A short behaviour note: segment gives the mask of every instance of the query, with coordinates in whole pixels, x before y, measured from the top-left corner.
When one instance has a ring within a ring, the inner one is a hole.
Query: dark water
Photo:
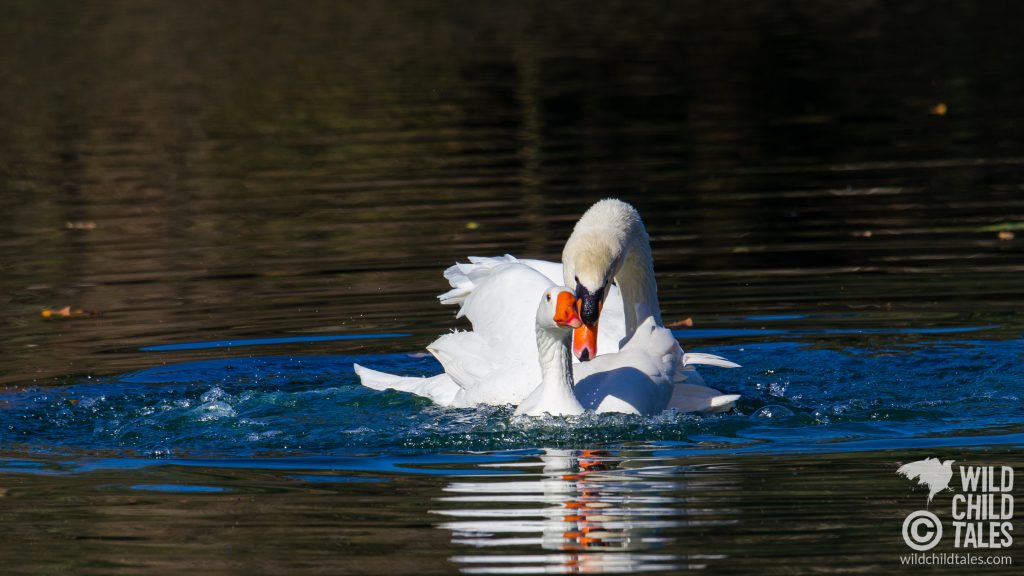
[[[6,2],[0,8],[0,556],[11,573],[483,573],[684,571],[732,573],[892,572],[900,569],[902,519],[926,503],[926,491],[894,473],[901,464],[931,456],[971,465],[1024,467],[1024,249],[1023,9],[1008,3],[759,2],[527,3],[310,2],[306,3]],[[733,414],[519,421],[508,408],[444,410],[416,398],[358,388],[350,363],[410,374],[434,374],[438,364],[418,354],[435,336],[461,324],[433,298],[447,287],[439,271],[470,254],[557,258],[575,219],[594,201],[610,195],[637,205],[651,233],[665,320],[694,322],[676,332],[687,349],[723,354],[745,367],[703,371],[709,384],[744,396]],[[944,491],[928,506],[947,521],[952,494]],[[957,567],[916,566],[914,572],[950,573]]]

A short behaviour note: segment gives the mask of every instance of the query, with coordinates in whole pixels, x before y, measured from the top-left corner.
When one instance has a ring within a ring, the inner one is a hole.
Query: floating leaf
[[[65,306],[61,308],[49,308],[43,309],[40,313],[43,318],[65,318],[97,315],[98,311],[78,309],[74,309],[69,306]]]
[[[689,317],[682,320],[677,321],[666,324],[666,327],[671,328],[692,327],[694,323],[693,322],[692,318]]]

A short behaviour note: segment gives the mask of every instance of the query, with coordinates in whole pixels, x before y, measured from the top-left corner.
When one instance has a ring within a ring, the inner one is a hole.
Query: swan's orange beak
[[[597,326],[592,327],[583,324],[574,330],[573,337],[573,352],[576,357],[582,361],[587,361],[596,356],[597,350]]]
[[[561,292],[557,297],[555,313],[553,320],[559,326],[577,329],[583,325],[581,320],[577,312],[577,303],[573,294],[569,292]]]
[[[581,361],[587,361],[595,357],[597,353],[598,324],[595,322],[591,327],[584,323],[574,329],[572,347],[574,355]],[[582,305],[581,301],[577,300],[577,307]]]

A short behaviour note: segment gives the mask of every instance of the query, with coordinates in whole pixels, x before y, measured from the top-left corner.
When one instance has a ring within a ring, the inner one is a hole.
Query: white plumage
[[[428,378],[394,376],[354,365],[363,384],[371,388],[401,390],[424,396],[446,406],[467,407],[479,404],[519,404],[539,386],[542,368],[538,350],[537,301],[547,290],[564,281],[572,289],[578,283],[592,291],[604,290],[597,341],[598,356],[589,362],[573,364],[577,398],[587,410],[650,414],[672,406],[684,411],[721,411],[730,409],[738,395],[725,395],[704,385],[693,364],[737,367],[732,362],[713,355],[684,353],[670,331],[662,327],[647,232],[634,208],[617,200],[602,200],[589,209],[578,222],[563,251],[563,264],[536,260],[520,260],[508,255],[496,258],[470,257],[470,262],[457,264],[444,271],[452,289],[439,296],[441,303],[460,306],[456,316],[468,318],[474,330],[443,335],[427,347],[443,366],[446,373]]]

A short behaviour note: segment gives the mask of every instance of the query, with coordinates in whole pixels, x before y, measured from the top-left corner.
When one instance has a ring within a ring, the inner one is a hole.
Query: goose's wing
[[[468,389],[479,385],[483,382],[498,368],[500,363],[493,356],[493,351],[484,339],[474,332],[459,331],[443,335],[427,346],[427,350],[435,357],[442,366],[445,372],[457,386],[463,389]]]
[[[354,371],[358,376],[363,386],[376,390],[393,390],[412,393],[432,400],[439,405],[448,406],[455,406],[457,397],[462,389],[448,375],[444,373],[431,377],[408,377],[395,375],[370,369],[357,364],[353,364]]]
[[[451,290],[439,296],[442,304],[455,304],[459,306],[457,317],[467,317],[474,329],[469,332],[456,332],[441,336],[427,347],[444,368],[445,373],[428,379],[402,377],[375,371],[360,366],[354,367],[363,384],[370,388],[403,390],[429,398],[442,405],[461,407],[473,406],[479,403],[494,404],[519,403],[540,381],[540,369],[536,345],[535,322],[537,304],[543,292],[553,284],[546,276],[510,256],[499,258],[471,258],[469,263],[453,265],[443,273],[452,286]]]
[[[496,349],[475,332],[457,332],[444,335],[426,347],[443,366],[445,373],[462,389],[456,399],[459,406],[470,406],[482,403],[494,405],[505,404],[517,404],[531,392],[540,381],[540,368],[534,343],[532,359],[526,360],[507,354],[507,349]]]
[[[458,317],[466,317],[472,325],[473,331],[442,336],[427,348],[435,355],[455,381],[465,389],[465,398],[472,398],[481,403],[496,404],[517,403],[527,396],[540,381],[540,369],[536,340],[536,310],[543,293],[554,284],[545,275],[509,256],[498,258],[471,258],[468,264],[456,264],[444,272],[453,289],[440,296],[442,304],[459,304]]]
[[[544,291],[554,285],[547,277],[528,266],[520,263],[512,256],[502,258],[471,258],[470,264],[456,264],[444,272],[453,289],[438,297],[443,304],[456,304],[460,306],[457,317],[466,317],[472,324],[474,333],[482,339],[491,349],[492,359],[508,357],[537,365],[536,337],[535,328],[537,305]]]
[[[439,297],[443,304],[461,304],[487,278],[495,274],[502,266],[513,263],[522,265],[530,268],[547,278],[551,285],[564,285],[563,268],[562,263],[533,259],[518,259],[510,255],[499,257],[470,257],[470,262],[457,264],[446,270],[444,275],[453,288]],[[625,338],[625,318],[621,293],[617,285],[611,285],[602,309],[598,333],[598,354],[612,353],[618,351]],[[536,303],[534,302],[526,313],[531,326]],[[458,316],[469,315],[460,310]],[[538,300],[543,290],[536,293]]]
[[[473,332],[454,332],[440,337],[426,347],[442,365],[444,373],[430,377],[407,377],[385,373],[354,364],[354,369],[364,386],[377,390],[394,390],[412,393],[430,399],[439,405],[453,407],[470,407],[480,404],[500,405],[505,404],[517,404],[535,388],[540,380],[540,369],[537,359],[528,365],[516,359],[499,355],[478,335]]]

